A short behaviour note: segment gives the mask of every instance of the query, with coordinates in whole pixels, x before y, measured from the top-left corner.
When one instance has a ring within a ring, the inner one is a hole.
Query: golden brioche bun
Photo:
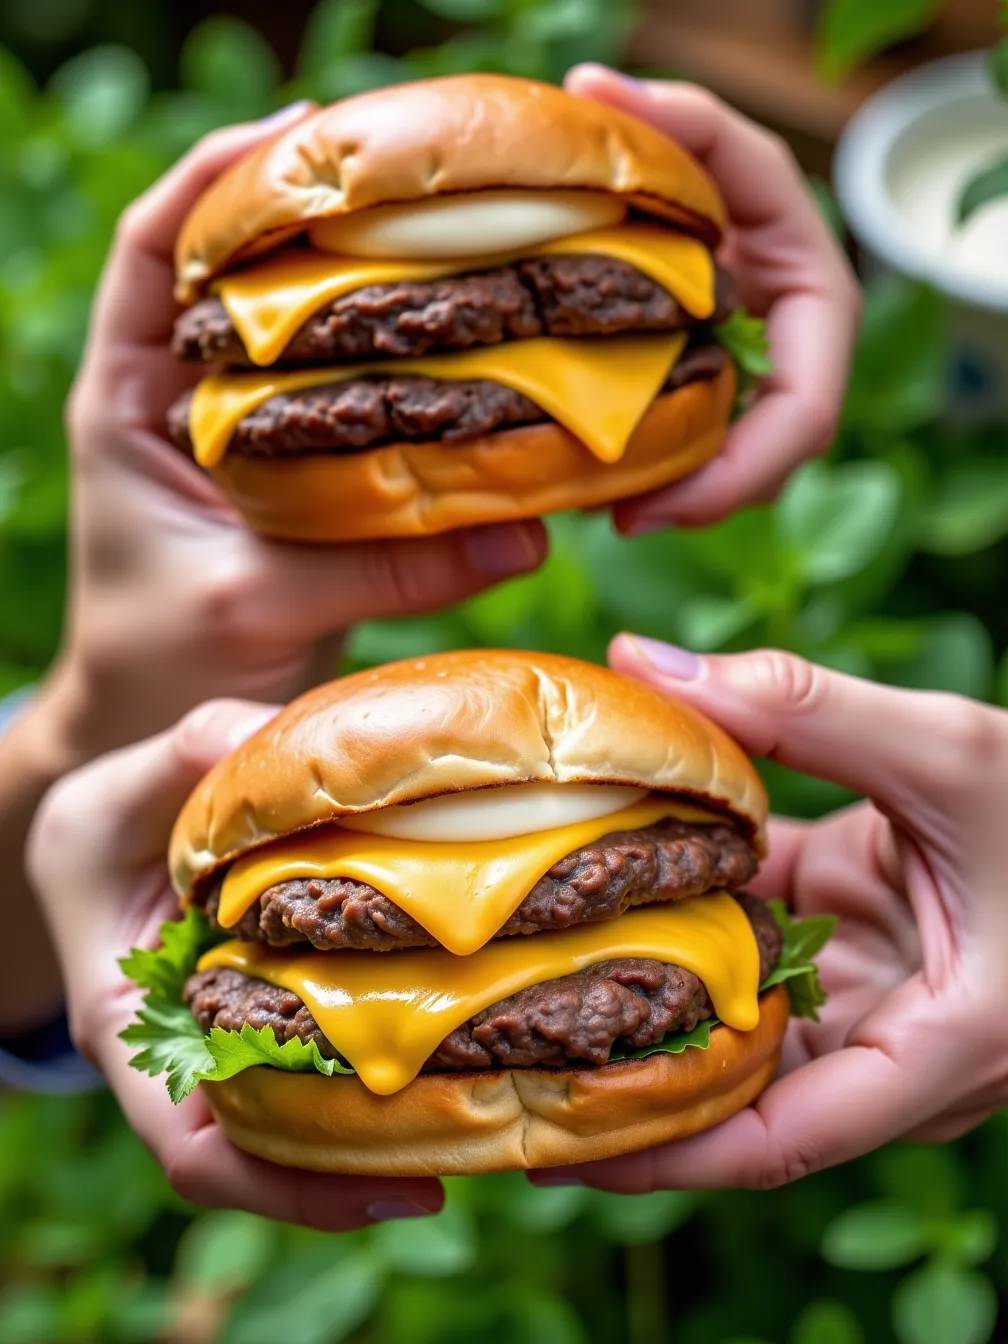
[[[175,890],[186,899],[222,865],[263,843],[345,816],[466,789],[541,781],[623,784],[670,792],[730,814],[762,849],[767,803],[764,787],[750,760],[722,730],[691,707],[600,666],[557,655],[500,650],[450,652],[391,664],[325,684],[297,699],[205,776],[181,811],[170,840],[169,865]]]
[[[749,1033],[717,1025],[706,1050],[688,1048],[678,1055],[658,1052],[643,1059],[617,1062],[594,1068],[504,1070],[484,1073],[421,1075],[400,1092],[385,1097],[370,1093],[357,1077],[287,1074],[265,1067],[254,1067],[226,1081],[200,1085],[228,1138],[240,1149],[275,1163],[317,1171],[386,1176],[461,1175],[546,1167],[606,1158],[690,1136],[717,1125],[753,1101],[774,1076],[789,1015],[787,987],[777,986],[761,998],[759,1024]]]
[[[736,385],[735,367],[729,363],[717,377],[692,383],[659,397],[644,415],[619,462],[603,464],[570,432],[555,422],[499,431],[463,444],[403,442],[353,453],[332,452],[273,458],[228,453],[210,473],[254,531],[280,539],[317,542],[352,541],[428,535],[460,527],[539,516],[568,509],[593,507],[653,490],[693,472],[718,453],[725,438]]]
[[[193,303],[208,281],[238,261],[280,245],[321,219],[381,205],[494,188],[601,190],[619,195],[629,204],[682,225],[715,247],[725,223],[725,208],[713,181],[689,154],[657,130],[618,109],[571,96],[555,86],[493,74],[469,74],[392,86],[345,100],[315,112],[241,158],[200,196],[181,229],[176,246],[176,295],[182,303]]]

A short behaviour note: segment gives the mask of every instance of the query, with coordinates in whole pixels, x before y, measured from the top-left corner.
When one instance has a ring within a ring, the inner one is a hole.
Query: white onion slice
[[[614,196],[586,191],[491,191],[434,198],[411,204],[376,207],[366,211],[322,220],[308,231],[313,247],[348,256],[388,259],[445,260],[519,250],[587,230],[608,227],[620,223],[626,217],[626,206]]]
[[[646,797],[649,790],[620,786],[535,783],[486,788],[445,795],[414,804],[394,806],[354,817],[342,817],[338,824],[345,828],[378,835],[416,841],[456,842],[496,840],[543,831],[612,814]]]

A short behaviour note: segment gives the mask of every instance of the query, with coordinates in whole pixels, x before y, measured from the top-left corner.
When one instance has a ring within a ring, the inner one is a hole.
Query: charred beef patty
[[[637,831],[611,833],[557,861],[532,889],[496,936],[528,934],[614,918],[631,906],[698,895],[711,890],[737,890],[753,877],[758,866],[750,845],[728,824],[697,826],[670,819]],[[263,942],[278,948],[306,942],[323,951],[345,948],[377,951],[439,945],[435,939],[394,902],[365,883],[343,878],[291,880],[269,888],[229,933],[244,940]],[[210,893],[206,911],[215,927],[219,887]]]
[[[487,380],[451,382],[419,377],[391,377],[362,379],[275,396],[243,418],[236,427],[227,451],[248,456],[271,457],[331,451],[360,450],[390,442],[434,440],[450,444],[470,441],[500,430],[550,421],[548,414],[522,394]],[[729,360],[722,347],[711,344],[688,348],[671,371],[663,390],[668,393],[692,382],[717,376]],[[192,394],[188,391],[168,409],[168,429],[175,444],[191,456],[193,450],[189,429],[189,410]]]
[[[696,975],[682,968],[649,959],[634,958],[605,961],[578,973],[530,987],[480,1012],[449,1035],[425,1063],[424,1072],[563,1065],[576,1060],[598,1065],[606,1063],[615,1041],[636,1049],[653,1044],[674,1031],[688,1030],[714,1013],[705,987]],[[205,1033],[214,1026],[237,1032],[247,1022],[257,1029],[271,1025],[280,1044],[295,1036],[306,1042],[314,1039],[325,1058],[337,1054],[298,995],[226,967],[195,973],[185,987],[184,998]],[[744,894],[737,897],[753,927],[760,955],[761,983],[779,958],[782,936],[774,917],[757,898]]]
[[[432,351],[448,351],[546,335],[562,337],[680,330],[696,324],[680,303],[657,284],[627,263],[601,256],[542,257],[489,272],[434,281],[367,286],[344,296],[319,309],[296,333],[276,364],[309,365],[377,356],[416,357]],[[252,365],[222,301],[212,296],[189,308],[176,322],[173,349],[180,358],[238,366]],[[737,304],[734,286],[728,273],[717,269],[715,322],[723,320]]]

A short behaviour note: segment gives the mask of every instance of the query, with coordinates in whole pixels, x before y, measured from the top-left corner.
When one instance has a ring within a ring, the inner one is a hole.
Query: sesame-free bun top
[[[689,706],[595,664],[556,655],[497,650],[457,651],[386,665],[323,685],[294,701],[207,774],[187,801],[174,827],[168,856],[173,885],[183,899],[202,887],[214,871],[255,846],[340,818],[461,790],[534,782],[623,784],[667,792],[729,814],[762,850],[768,801],[761,780],[744,752],[718,727]]]
[[[210,280],[233,263],[283,244],[319,220],[379,206],[489,189],[582,189],[616,194],[635,207],[671,220],[715,245],[726,220],[724,206],[716,186],[696,161],[664,134],[619,109],[575,97],[552,85],[492,74],[470,74],[396,85],[353,97],[314,112],[236,161],[198,200],[183,225],[176,246],[176,293],[180,302],[191,303]]]

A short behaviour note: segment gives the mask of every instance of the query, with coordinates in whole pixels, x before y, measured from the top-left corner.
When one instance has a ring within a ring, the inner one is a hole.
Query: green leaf
[[[0,1338],[7,1344],[49,1344],[58,1337],[58,1295],[54,1285],[42,1283],[9,1283],[0,1293]]]
[[[66,110],[68,127],[80,143],[93,147],[107,146],[129,128],[136,118],[148,96],[149,78],[146,67],[135,51],[123,46],[107,45],[92,48],[73,58],[58,69],[51,80],[51,88]]]
[[[941,7],[940,0],[885,0],[884,4],[875,0],[826,0],[819,17],[816,38],[817,60],[823,75],[830,80],[839,80],[862,61],[891,45],[924,31],[936,17]]]
[[[230,15],[216,15],[202,21],[187,37],[180,59],[181,78],[185,86],[205,94],[226,105],[236,114],[251,115],[267,110],[270,96],[279,83],[282,73],[278,60],[264,38],[250,25]]]
[[[595,1191],[590,1194],[588,1206],[599,1232],[608,1241],[624,1245],[643,1245],[659,1240],[684,1224],[691,1216],[697,1204],[696,1195],[685,1191],[658,1191],[641,1195],[621,1195]]]
[[[787,983],[792,1016],[818,1021],[818,1009],[826,1003],[827,997],[820,984],[817,969],[812,960],[831,937],[838,920],[832,915],[811,916],[795,920],[781,901],[771,900],[766,902],[782,931],[783,941],[780,957],[760,988],[764,991],[778,984]]]
[[[8,137],[21,134],[28,126],[35,89],[34,82],[26,67],[6,48],[0,47],[0,133]]]
[[[327,1266],[320,1254],[318,1265],[305,1266],[296,1259],[282,1266],[282,1273],[265,1276],[251,1293],[239,1301],[224,1327],[221,1344],[337,1344],[360,1326],[370,1314],[378,1298],[383,1279],[382,1267],[368,1248],[359,1248],[344,1256],[333,1246]]]
[[[354,1071],[335,1060],[323,1057],[315,1041],[304,1042],[294,1036],[282,1045],[278,1045],[272,1026],[254,1029],[246,1022],[238,1033],[214,1027],[206,1039],[206,1048],[214,1063],[199,1074],[201,1080],[219,1081],[230,1078],[250,1067],[264,1065],[295,1072],[316,1072],[331,1077],[334,1073],[350,1074]]]
[[[937,1261],[927,1264],[907,1277],[898,1285],[892,1300],[893,1327],[900,1344],[961,1344],[985,1344],[992,1338],[998,1311],[997,1294],[990,1280],[977,1271],[966,1271]]]
[[[988,69],[992,80],[999,93],[1004,97],[1008,97],[1008,38],[1004,38],[991,49],[988,58]],[[1004,12],[1002,8],[1001,15],[1001,24],[1005,27]]]
[[[845,427],[858,430],[872,444],[881,436],[905,434],[935,420],[944,410],[947,398],[948,368],[948,308],[945,300],[930,288],[893,277],[874,284],[866,290],[864,313],[851,371],[843,418]]]
[[[846,1210],[830,1223],[823,1236],[821,1251],[824,1259],[839,1268],[864,1270],[889,1270],[909,1263],[925,1254],[932,1245],[928,1225],[910,1204],[884,1200],[860,1204]]]
[[[181,1288],[217,1296],[229,1295],[256,1281],[269,1264],[277,1243],[277,1224],[240,1210],[221,1210],[201,1215],[190,1224],[183,1236],[176,1254],[173,1277],[175,1284]]]
[[[375,1231],[376,1247],[387,1267],[400,1273],[432,1278],[450,1277],[464,1273],[476,1263],[478,1246],[475,1227],[464,1209],[450,1201],[441,1214],[430,1219],[392,1221],[381,1224]]]
[[[932,500],[922,511],[917,524],[916,537],[919,548],[934,554],[946,556],[968,555],[982,550],[1008,535],[1008,461],[1001,458],[980,458],[955,464],[937,481]]]
[[[828,1299],[822,1299],[807,1306],[797,1318],[788,1338],[788,1344],[864,1344],[865,1335],[859,1320],[850,1307],[839,1301]]]
[[[884,462],[854,462],[832,468],[821,462],[811,462],[793,475],[781,497],[775,514],[781,539],[793,550],[805,579],[809,584],[829,584],[838,582],[864,570],[884,547],[897,521],[901,496],[901,482],[895,471]]]
[[[722,323],[715,325],[712,329],[713,338],[727,350],[743,375],[752,381],[771,374],[774,369],[764,320],[750,315],[738,308]]]
[[[944,1256],[948,1261],[963,1267],[972,1267],[984,1263],[995,1251],[998,1241],[998,1221],[990,1209],[976,1209],[956,1215],[941,1226],[939,1241]]]
[[[164,921],[159,930],[159,946],[153,949],[132,949],[128,956],[119,960],[120,969],[141,988],[154,991],[168,998],[180,1000],[184,985],[200,956],[215,940],[206,917],[194,906],[189,906],[180,920]]]
[[[896,663],[886,669],[886,676],[897,684],[911,688],[944,691],[986,700],[990,692],[994,674],[994,656],[992,639],[988,628],[973,615],[963,612],[933,617],[925,623],[920,647],[910,659]]]
[[[380,0],[323,0],[310,12],[298,56],[297,71],[299,78],[309,78],[326,69],[331,63],[369,52],[373,41],[375,20]]]
[[[978,171],[967,181],[959,196],[956,212],[956,222],[960,227],[978,210],[990,203],[1008,196],[1008,155]]]
[[[682,605],[676,614],[681,638],[686,647],[702,652],[719,648],[744,631],[757,617],[748,597],[736,598],[698,595]]]
[[[502,7],[501,0],[420,0],[423,7],[439,17],[462,23],[479,22],[499,17]]]

